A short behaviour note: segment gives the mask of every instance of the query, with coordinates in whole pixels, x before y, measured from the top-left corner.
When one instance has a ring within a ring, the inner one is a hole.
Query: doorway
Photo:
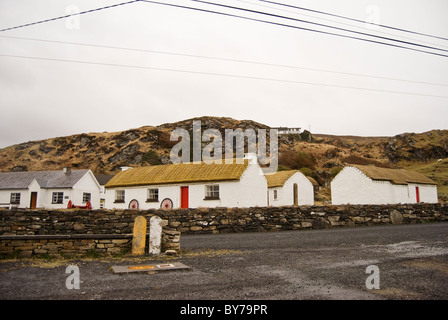
[[[185,208],[185,209],[189,207],[189,187],[187,186],[182,186],[181,189],[181,208]]]
[[[297,183],[294,183],[293,188],[293,204],[294,206],[298,206],[298,187]]]
[[[36,209],[37,205],[37,192],[31,192],[30,207],[32,209]]]
[[[416,202],[419,203],[420,203],[420,198],[419,187],[415,187],[416,191]]]

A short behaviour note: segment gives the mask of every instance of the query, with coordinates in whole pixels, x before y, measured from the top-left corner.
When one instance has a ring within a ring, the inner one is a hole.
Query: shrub
[[[312,171],[310,168],[304,167],[299,170],[306,176],[311,176],[313,172]]]
[[[298,170],[305,167],[314,170],[317,163],[316,159],[312,154],[304,152],[288,151],[282,154],[279,158],[279,165],[286,167],[293,170]]]
[[[162,164],[162,162],[159,157],[157,153],[153,150],[149,150],[148,152],[142,155],[142,164],[147,163],[148,163],[151,165],[158,165]]]
[[[335,178],[334,177],[343,169],[340,167],[334,167],[329,170],[331,177]]]

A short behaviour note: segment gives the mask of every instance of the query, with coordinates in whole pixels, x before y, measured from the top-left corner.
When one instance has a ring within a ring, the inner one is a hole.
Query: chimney
[[[64,166],[63,171],[65,174],[70,174],[71,173],[71,169],[69,167],[65,167]]]

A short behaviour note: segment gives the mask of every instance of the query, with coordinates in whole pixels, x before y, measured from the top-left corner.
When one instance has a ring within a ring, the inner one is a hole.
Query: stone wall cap
[[[0,235],[0,241],[5,240],[53,240],[74,239],[127,239],[132,238],[132,234],[72,234],[68,235],[66,234],[64,235]]]

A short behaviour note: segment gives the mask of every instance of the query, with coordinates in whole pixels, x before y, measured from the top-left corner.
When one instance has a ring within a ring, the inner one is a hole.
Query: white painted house
[[[310,180],[301,172],[298,170],[291,170],[287,171],[280,171],[270,175],[265,175],[268,182],[268,206],[274,206],[309,205],[314,205],[314,186]]]
[[[113,175],[103,174],[94,174],[94,175],[100,186],[100,191],[99,208],[104,208],[105,204],[105,192],[106,194],[105,186],[109,180],[113,178]]]
[[[19,172],[0,172],[0,207],[35,208],[56,209],[67,208],[69,201],[74,205],[79,206],[85,206],[89,201],[93,210],[99,208],[100,190],[100,186],[93,173],[89,170],[71,170],[65,167],[62,171],[41,171]]]
[[[435,182],[421,174],[414,172],[401,169],[393,169],[381,168],[369,165],[365,166],[359,165],[349,165],[339,172],[331,183],[331,192],[332,204],[382,204],[415,203],[423,202],[430,203],[438,203],[437,186]]]
[[[236,162],[229,164],[224,162],[219,164],[215,163],[210,164],[202,162],[162,165],[128,169],[120,172],[106,184],[106,198],[105,209],[141,209],[162,208],[232,207],[267,206],[267,182],[262,170],[255,159],[246,159],[240,163]]]
[[[278,134],[300,134],[301,132],[301,128],[299,127],[289,128],[291,127],[275,127],[271,129],[276,129],[278,132]]]

